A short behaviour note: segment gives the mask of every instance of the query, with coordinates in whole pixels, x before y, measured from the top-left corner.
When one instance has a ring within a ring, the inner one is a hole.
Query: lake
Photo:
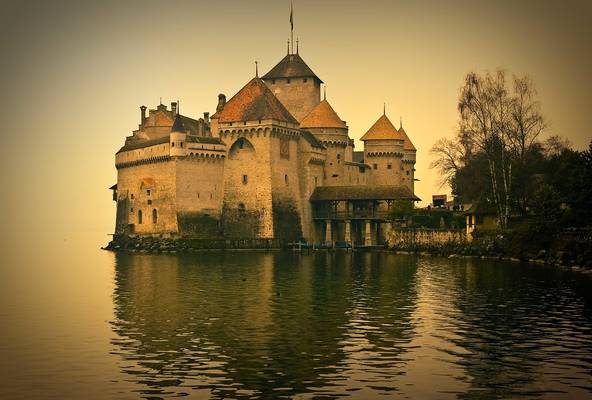
[[[407,256],[384,252],[211,252],[184,254],[114,253],[98,250],[99,240],[59,239],[35,249],[15,248],[1,283],[0,346],[0,398],[19,399],[111,398],[115,399],[188,397],[193,398],[412,398],[592,398],[592,281],[589,276],[543,267],[486,260]]]

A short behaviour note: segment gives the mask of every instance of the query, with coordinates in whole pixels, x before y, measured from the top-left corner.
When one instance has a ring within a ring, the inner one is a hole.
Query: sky
[[[49,2],[3,1],[0,10],[0,83],[2,174],[3,246],[9,246],[36,232],[68,237],[84,232],[113,233],[115,206],[108,188],[117,181],[113,156],[139,123],[141,104],[154,109],[161,98],[165,105],[179,99],[181,114],[196,117],[215,110],[218,92],[230,97],[254,76],[256,60],[263,75],[285,55],[290,31],[288,1],[101,1],[56,1]],[[532,76],[550,128],[546,135],[557,134],[568,138],[577,149],[585,149],[592,138],[588,118],[592,95],[592,2],[586,1],[330,1],[294,0],[294,36],[300,39],[300,55],[327,85],[327,99],[346,123],[359,151],[363,147],[358,140],[381,114],[384,102],[388,117],[398,125],[399,118],[417,149],[416,192],[426,205],[433,194],[449,192],[439,187],[437,171],[429,169],[431,147],[438,138],[453,136],[458,116],[456,106],[460,87],[467,72],[505,69],[511,74]]]

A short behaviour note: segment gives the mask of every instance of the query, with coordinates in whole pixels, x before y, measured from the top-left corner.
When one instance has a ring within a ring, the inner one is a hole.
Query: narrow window
[[[239,211],[245,211],[246,208],[244,203],[239,203],[238,206]]]
[[[275,84],[276,83],[274,78],[272,81],[272,84]]]
[[[175,142],[173,142],[171,143],[172,147],[175,147]]]
[[[373,164],[373,169],[377,170],[378,167],[377,164]]]
[[[284,179],[285,177],[285,183],[287,187],[288,185],[288,176],[286,173],[285,175]]]
[[[134,210],[133,206],[130,210],[130,214],[131,212],[133,215]]]
[[[142,210],[138,210],[138,224],[142,224]]]
[[[183,142],[180,142],[180,147],[183,148]]]
[[[287,82],[287,84],[290,84],[290,80],[288,77]]]
[[[314,177],[314,186],[317,186],[318,184],[318,178],[316,177]]]
[[[157,222],[158,216],[157,211],[158,210],[154,209],[152,211],[152,220],[153,224],[156,224]]]
[[[390,169],[388,170],[392,169],[392,164],[387,164],[387,169]]]
[[[409,170],[407,170],[406,173],[406,175],[409,175]]]
[[[152,200],[150,198],[148,201],[147,199],[147,204],[150,205],[152,204]]]
[[[150,196],[151,192],[151,191],[149,188],[147,191],[147,195]]]
[[[305,84],[307,82],[307,78],[304,78],[303,81]]]
[[[247,184],[248,182],[248,177],[247,175],[243,175],[242,180],[243,184]]]
[[[131,199],[134,199],[134,194],[131,194]]]

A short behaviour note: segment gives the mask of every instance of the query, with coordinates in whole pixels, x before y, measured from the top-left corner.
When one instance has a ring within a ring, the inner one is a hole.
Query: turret
[[[187,131],[184,126],[181,115],[177,114],[174,121],[173,125],[171,129],[170,138],[170,155],[174,157],[175,156],[185,156],[187,153],[186,145],[186,141]]]

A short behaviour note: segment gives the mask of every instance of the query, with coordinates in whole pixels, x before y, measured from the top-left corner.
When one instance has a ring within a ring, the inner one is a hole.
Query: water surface
[[[231,252],[157,255],[137,253],[108,253],[67,241],[58,245],[72,253],[68,256],[51,246],[43,253],[27,256],[37,264],[23,264],[3,279],[0,343],[2,376],[1,398],[164,398],[186,396],[193,398],[335,398],[339,397],[372,398],[592,398],[592,283],[588,277],[547,268],[480,260],[402,256],[384,252],[354,253]]]

